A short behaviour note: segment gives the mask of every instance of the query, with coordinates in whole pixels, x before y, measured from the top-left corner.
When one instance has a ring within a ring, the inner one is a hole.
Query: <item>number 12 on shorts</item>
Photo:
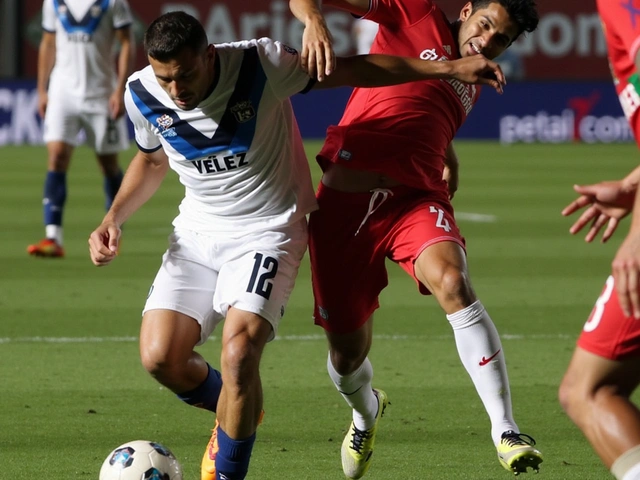
[[[278,262],[274,257],[266,256],[260,253],[256,253],[254,257],[254,264],[251,276],[246,291],[250,293],[255,293],[269,300],[273,285],[270,280],[276,276],[278,269]]]

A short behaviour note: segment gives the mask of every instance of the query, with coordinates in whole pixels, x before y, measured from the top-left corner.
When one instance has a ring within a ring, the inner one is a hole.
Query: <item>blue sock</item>
[[[215,413],[222,386],[221,373],[211,367],[211,365],[207,364],[209,369],[207,377],[204,382],[194,389],[194,390],[182,393],[177,395],[179,399],[190,405],[205,409]]]
[[[66,172],[60,172],[48,171],[45,182],[43,203],[44,207],[44,225],[62,225],[63,210],[67,195],[66,180]]]
[[[216,480],[243,480],[247,474],[251,455],[256,436],[255,433],[246,439],[240,440],[232,440],[218,425],[217,430],[218,451],[215,460]]]
[[[123,177],[123,173],[120,169],[115,176],[111,177],[104,177],[103,185],[106,198],[105,207],[108,211],[121,185]]]

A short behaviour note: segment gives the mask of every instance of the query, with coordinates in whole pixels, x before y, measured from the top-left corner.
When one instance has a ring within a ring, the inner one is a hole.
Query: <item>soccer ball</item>
[[[182,480],[182,469],[177,459],[169,449],[158,443],[142,440],[137,440],[123,444],[112,451],[103,462],[99,476],[99,480]]]

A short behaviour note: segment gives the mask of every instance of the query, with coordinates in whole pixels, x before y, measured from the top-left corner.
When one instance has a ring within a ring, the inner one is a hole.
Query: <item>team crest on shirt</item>
[[[238,103],[230,108],[238,123],[244,123],[252,119],[256,116],[255,110],[250,100],[246,100]]]
[[[163,114],[163,115],[159,117],[156,121],[161,135],[166,138],[171,137],[175,137],[177,134],[174,127],[172,127],[173,123],[173,119],[167,114]]]

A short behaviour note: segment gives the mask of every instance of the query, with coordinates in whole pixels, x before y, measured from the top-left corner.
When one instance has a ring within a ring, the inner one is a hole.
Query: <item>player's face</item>
[[[505,8],[497,2],[492,2],[487,7],[479,9],[472,13],[471,3],[467,3],[463,8],[460,14],[461,22],[458,37],[459,48],[462,57],[472,56],[480,53],[490,59],[497,57],[507,48],[518,35],[518,27],[511,19]]]
[[[148,58],[159,84],[167,93],[178,107],[183,110],[191,110],[197,107],[208,93],[214,79],[215,49],[214,45],[209,45],[205,52],[196,52],[185,48],[177,57],[166,62],[161,62],[150,57]]]

